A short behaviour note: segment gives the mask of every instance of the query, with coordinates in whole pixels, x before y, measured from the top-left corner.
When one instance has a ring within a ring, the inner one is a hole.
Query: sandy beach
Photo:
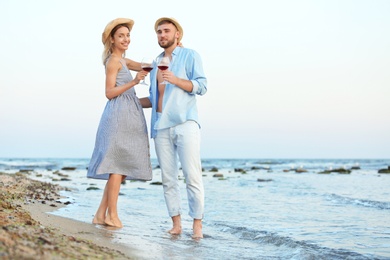
[[[105,186],[105,181],[86,178],[89,158],[2,158],[0,164],[0,259],[330,259],[335,260],[356,259],[390,259],[389,233],[390,229],[389,210],[390,160],[385,159],[204,159],[201,164],[204,168],[203,177],[206,193],[205,201],[206,213],[203,224],[204,240],[192,240],[192,218],[187,214],[186,185],[183,175],[179,175],[183,206],[183,235],[171,236],[166,231],[172,226],[168,217],[161,185],[161,176],[157,160],[153,160],[153,182],[127,182],[122,184],[118,203],[123,229],[113,230],[103,226],[93,226],[91,222]]]
[[[0,235],[0,259],[132,259],[136,258],[130,248],[110,242],[109,232],[103,228],[96,227],[92,224],[77,221],[53,215],[49,212],[64,206],[64,203],[60,201],[59,191],[64,188],[58,185],[32,180],[26,177],[24,173],[17,172],[13,174],[0,173],[0,222],[1,226]]]

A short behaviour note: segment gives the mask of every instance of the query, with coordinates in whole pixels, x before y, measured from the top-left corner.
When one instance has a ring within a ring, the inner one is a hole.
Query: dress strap
[[[120,59],[120,63],[121,63],[123,67],[127,68],[127,67],[126,63],[124,59]]]

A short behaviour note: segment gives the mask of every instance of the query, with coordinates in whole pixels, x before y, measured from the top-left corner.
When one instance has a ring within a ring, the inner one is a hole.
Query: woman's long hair
[[[110,33],[110,37],[108,38],[104,44],[104,50],[102,56],[103,65],[105,65],[109,57],[112,53],[113,44],[111,41],[113,38],[115,33],[119,28],[124,27],[128,28],[130,30],[128,26],[125,24],[119,24],[113,28]],[[123,55],[124,58],[125,54],[125,52]]]

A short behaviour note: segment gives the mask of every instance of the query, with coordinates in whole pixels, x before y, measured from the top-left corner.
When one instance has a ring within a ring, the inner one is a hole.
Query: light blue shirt
[[[156,137],[157,130],[169,128],[183,123],[191,119],[200,125],[198,121],[198,114],[196,100],[196,95],[204,95],[207,91],[207,80],[204,73],[201,59],[199,54],[195,50],[180,47],[176,47],[172,54],[172,59],[169,68],[169,70],[173,72],[176,77],[189,80],[192,82],[193,86],[192,92],[185,91],[175,85],[169,83],[166,84],[163,99],[162,112],[158,119],[157,112],[158,99],[157,78],[157,67],[151,71],[150,76],[151,84],[149,90],[150,94],[149,98],[152,105],[151,128],[151,138]],[[159,57],[163,56],[165,53],[161,53]]]

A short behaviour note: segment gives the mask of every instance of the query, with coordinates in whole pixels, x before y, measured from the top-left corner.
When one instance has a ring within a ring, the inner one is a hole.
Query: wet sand
[[[103,227],[99,227],[95,225],[53,215],[47,212],[52,211],[64,206],[64,203],[60,201],[59,191],[65,188],[58,185],[32,180],[25,176],[25,173],[19,173],[12,174],[0,173],[0,259],[133,259],[137,258],[135,252],[130,248],[117,243],[112,243],[110,236],[110,232]]]

